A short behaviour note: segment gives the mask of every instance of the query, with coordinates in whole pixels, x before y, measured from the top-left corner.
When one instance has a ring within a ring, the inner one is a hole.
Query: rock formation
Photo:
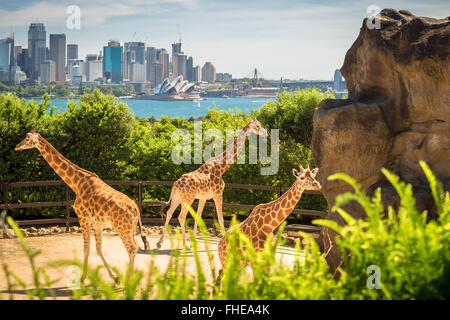
[[[384,167],[399,175],[402,180],[413,185],[418,211],[427,209],[431,216],[435,210],[427,181],[418,163],[419,160],[425,160],[436,175],[443,183],[446,190],[450,189],[450,17],[439,19],[417,17],[404,10],[385,9],[378,15],[381,29],[370,29],[365,18],[358,37],[347,53],[341,71],[346,81],[349,93],[349,100],[324,100],[315,112],[312,149],[315,165],[320,167],[319,178],[323,192],[331,209],[336,195],[351,189],[343,182],[327,181],[327,177],[333,173],[344,172],[358,180],[369,195],[381,186],[384,205],[397,207],[398,203],[397,194],[379,170]],[[335,270],[341,260],[333,241],[335,233],[324,227],[322,238],[330,267]],[[364,213],[358,204],[351,203],[345,208],[353,217],[364,218]],[[329,212],[328,219],[343,223],[338,213]]]

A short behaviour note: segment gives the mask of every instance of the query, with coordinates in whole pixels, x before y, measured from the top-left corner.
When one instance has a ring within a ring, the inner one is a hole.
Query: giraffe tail
[[[148,241],[145,236],[143,232],[142,221],[140,211],[139,212],[139,216],[138,214],[139,219],[138,221],[139,223],[141,238],[144,244],[144,251],[150,250],[149,249],[149,245]]]

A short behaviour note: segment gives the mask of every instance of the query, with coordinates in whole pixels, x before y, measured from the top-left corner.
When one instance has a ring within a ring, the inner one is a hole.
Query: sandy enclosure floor
[[[81,262],[83,258],[83,244],[82,235],[78,233],[64,233],[60,234],[25,238],[31,248],[41,250],[41,254],[36,259],[36,264],[43,267],[53,261],[77,258]],[[146,271],[151,259],[161,271],[166,270],[172,251],[180,251],[187,259],[187,272],[195,272],[196,265],[191,251],[183,251],[181,242],[176,240],[174,236],[167,236],[161,249],[156,249],[156,244],[159,239],[159,235],[146,235],[153,253],[139,251],[135,260],[135,268]],[[28,285],[27,289],[34,289],[30,264],[19,244],[13,239],[0,239],[0,257],[16,275],[20,277]],[[110,266],[125,272],[128,256],[118,235],[103,233],[103,253]],[[71,273],[69,267],[46,267],[45,269],[50,279],[58,281],[52,287],[56,294],[58,299],[68,299],[71,291],[67,288]],[[220,238],[216,237],[204,238],[198,235],[199,252],[201,263],[205,271],[210,269],[205,247],[205,243],[213,255],[216,268],[220,268],[220,262],[218,257],[217,248]],[[278,247],[277,252],[277,258],[290,265],[295,259],[296,253],[293,248],[285,247]],[[90,266],[104,265],[96,253],[95,240],[91,234],[89,262]],[[9,298],[4,271],[0,269],[0,291],[5,299]],[[15,289],[13,299],[27,299],[24,291]],[[103,279],[109,279],[106,269],[102,268]],[[140,247],[144,246],[138,234],[136,239]]]

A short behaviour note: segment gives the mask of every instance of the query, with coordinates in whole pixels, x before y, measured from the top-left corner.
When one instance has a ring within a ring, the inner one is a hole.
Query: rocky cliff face
[[[358,37],[347,53],[341,71],[347,83],[349,100],[326,100],[320,104],[314,115],[314,129],[312,146],[315,165],[320,168],[319,177],[323,192],[331,209],[336,195],[349,189],[345,183],[327,181],[328,176],[337,172],[344,172],[357,179],[369,194],[381,186],[384,203],[395,207],[398,203],[398,196],[379,170],[384,167],[400,176],[402,180],[413,185],[418,209],[434,212],[433,202],[426,179],[417,161],[424,159],[443,184],[446,191],[450,189],[450,17],[439,19],[413,16],[410,12],[385,9],[379,15],[381,29],[368,29],[365,19]],[[324,249],[329,252],[327,259],[332,268],[336,268],[340,261],[340,256],[333,243],[334,233],[326,227],[322,233]],[[365,217],[358,204],[354,203],[345,208],[355,217]],[[343,223],[338,213],[329,212],[328,219]]]

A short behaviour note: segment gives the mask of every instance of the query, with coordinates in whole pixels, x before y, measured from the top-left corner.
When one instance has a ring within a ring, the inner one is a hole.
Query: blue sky
[[[277,79],[281,77],[295,79],[330,79],[335,69],[341,67],[346,53],[357,36],[363,20],[367,15],[367,6],[374,5],[382,8],[407,9],[416,15],[440,18],[450,15],[450,4],[448,0],[356,1],[261,0],[257,1],[249,0],[131,0],[125,1],[103,0],[46,0],[22,0],[18,1],[0,0],[0,39],[13,31],[16,37],[16,44],[27,47],[27,32],[30,22],[41,22],[46,25],[47,35],[51,33],[66,33],[68,43],[78,43],[81,58],[90,53],[98,53],[110,38],[122,41],[144,41],[148,46],[163,47],[170,51],[170,44],[178,40],[177,24],[180,28],[184,52],[194,57],[194,64],[203,65],[205,61],[211,61],[216,67],[217,72],[230,72],[235,77],[248,76],[256,66],[266,78]],[[67,9],[71,5],[78,5],[81,11],[81,30],[71,30],[66,27]]]

